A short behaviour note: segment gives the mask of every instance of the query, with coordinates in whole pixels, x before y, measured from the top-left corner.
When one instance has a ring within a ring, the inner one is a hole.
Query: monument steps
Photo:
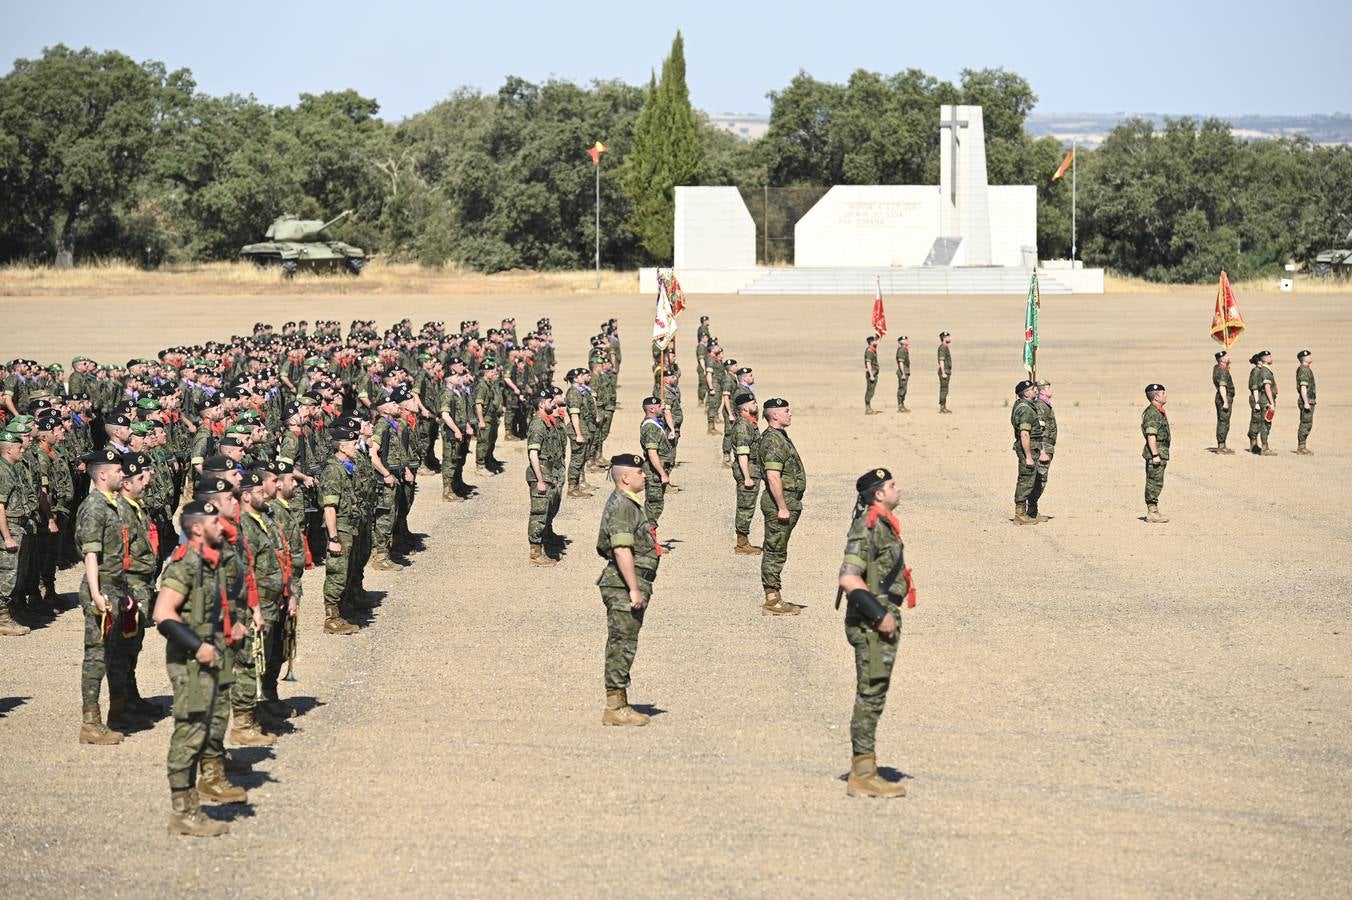
[[[878,268],[862,267],[822,268],[774,268],[737,293],[744,294],[773,295],[825,294],[844,295],[872,294],[879,284],[885,297],[894,294],[1026,294],[1033,269],[1014,267],[897,267]],[[1046,273],[1039,276],[1039,291],[1044,294],[1068,294],[1073,292]]]

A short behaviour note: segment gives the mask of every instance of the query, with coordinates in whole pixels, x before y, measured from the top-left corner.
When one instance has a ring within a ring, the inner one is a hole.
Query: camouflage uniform
[[[404,477],[404,468],[413,465],[408,444],[408,431],[406,423],[400,420],[382,416],[375,425],[373,440],[383,466],[394,478],[394,485],[381,484],[378,491],[372,541],[374,551],[388,552],[392,545],[395,522],[398,517],[406,484]]]
[[[1316,403],[1316,388],[1315,377],[1312,367],[1301,364],[1296,371],[1296,392],[1299,417],[1298,434],[1298,442],[1300,446],[1304,446],[1312,429],[1314,410]],[[1306,393],[1309,403],[1309,409],[1305,408],[1304,403],[1300,399],[1300,389],[1303,384],[1306,388]]]
[[[251,627],[237,650],[239,665],[243,670],[230,693],[231,707],[237,711],[249,711],[255,708],[261,690],[262,672],[257,669],[253,659],[255,644],[261,641],[266,649],[269,634],[278,629],[283,586],[283,577],[273,525],[264,517],[247,509],[242,512],[240,522],[241,544],[258,593],[258,604],[264,620],[262,633],[255,632]]]
[[[476,436],[476,463],[480,468],[489,465],[494,458],[493,454],[503,406],[503,398],[499,380],[495,382],[481,376],[475,383],[473,391],[473,404],[482,404],[484,427]]]
[[[1233,378],[1228,368],[1216,363],[1213,367],[1213,385],[1215,389],[1215,405],[1217,421],[1216,430],[1216,438],[1219,446],[1224,448],[1230,428],[1236,390]]]
[[[337,607],[344,597],[348,582],[349,566],[352,560],[359,511],[355,478],[356,464],[339,459],[336,455],[328,460],[320,479],[320,503],[322,508],[333,507],[336,512],[336,531],[341,549],[338,553],[329,553],[325,560],[325,576],[323,584],[323,597],[326,607],[332,604],[333,610],[326,609],[326,619],[329,612],[337,613]]]
[[[883,712],[899,642],[902,622],[901,607],[908,589],[906,581],[899,573],[884,592],[882,583],[904,551],[903,541],[881,517],[869,526],[869,509],[858,510],[847,534],[843,564],[858,570],[870,593],[896,621],[897,631],[890,639],[880,634],[872,624],[861,619],[852,604],[847,610],[844,626],[846,638],[854,650],[857,684],[850,729],[853,755],[874,753],[876,728]]]
[[[942,343],[938,346],[937,363],[942,365],[942,371],[939,377],[939,402],[941,407],[945,407],[952,373],[952,358],[950,348]]]
[[[1170,430],[1167,415],[1164,410],[1152,403],[1142,412],[1141,427],[1143,437],[1155,434],[1160,460],[1158,466],[1152,463],[1152,454],[1147,440],[1142,452],[1146,465],[1145,501],[1149,507],[1157,504],[1163,487],[1165,472],[1169,460]]]
[[[864,354],[864,360],[866,380],[865,399],[866,407],[870,407],[872,399],[876,390],[879,372],[876,345],[869,345]]]
[[[110,698],[122,699],[127,678],[120,611],[129,593],[123,562],[122,522],[118,510],[118,495],[92,491],[77,511],[75,526],[77,546],[81,555],[96,553],[100,591],[109,608],[108,613],[100,613],[94,605],[87,574],[80,580],[79,597],[84,614],[84,654],[81,679],[83,707],[98,707],[102,682],[107,676]],[[106,642],[104,635],[104,616],[112,617]]]
[[[136,604],[137,620],[134,633],[129,635],[124,629],[117,650],[124,659],[116,668],[124,682],[118,686],[118,693],[137,701],[141,697],[136,682],[136,670],[140,652],[143,646],[146,623],[150,622],[154,604],[155,582],[159,560],[158,555],[160,531],[153,521],[144,502],[138,503],[121,494],[118,498],[117,508],[122,530],[122,539],[118,552],[123,564],[128,594]]]
[[[565,397],[566,416],[569,418],[568,425],[570,432],[568,474],[568,485],[577,486],[582,478],[589,445],[588,436],[594,431],[595,423],[588,415],[589,403],[580,385],[573,384],[568,388]],[[578,424],[584,440],[578,443],[571,421],[574,416],[578,418]]]
[[[1037,422],[1041,429],[1041,454],[1035,456],[1037,477],[1033,490],[1028,499],[1027,513],[1035,519],[1038,515],[1038,505],[1049,478],[1049,471],[1054,457],[1057,434],[1057,425],[1054,409],[1052,404],[1039,396],[1031,400],[1038,417]],[[1049,459],[1043,462],[1040,455],[1046,455]]]
[[[631,608],[628,590],[615,562],[613,549],[624,547],[632,549],[639,590],[646,599],[650,598],[659,562],[659,553],[653,533],[649,529],[640,498],[616,488],[608,499],[603,511],[596,547],[598,553],[607,563],[597,582],[606,611],[608,631],[605,652],[604,678],[607,691],[626,690],[630,682],[630,672],[647,606],[637,610]]]
[[[802,500],[806,487],[806,474],[797,450],[785,430],[768,426],[762,433],[760,443],[760,461],[766,488],[761,496],[760,506],[764,519],[765,534],[762,553],[761,580],[764,588],[779,590],[782,586],[782,571],[787,559],[787,547],[802,510]],[[781,522],[778,518],[776,502],[768,485],[768,474],[772,470],[781,474],[784,498],[790,514],[789,522]]]
[[[898,384],[897,391],[897,404],[899,408],[904,407],[910,374],[910,361],[909,350],[899,345],[896,352]]]
[[[36,533],[35,518],[37,511],[36,498],[26,472],[21,465],[0,458],[0,502],[4,505],[10,534],[19,546],[14,552],[6,552],[0,547],[0,606],[12,613],[20,600],[19,589],[26,579],[28,566],[32,557],[32,543]]]
[[[546,420],[537,412],[530,420],[526,431],[527,453],[532,450],[538,451],[541,474],[546,485],[546,491],[542,494],[536,491],[536,479],[533,467],[528,462],[525,469],[529,495],[528,540],[531,545],[542,544],[547,533],[552,531],[553,516],[557,511],[557,500],[559,493],[558,474],[562,468],[561,452],[563,448],[559,441],[551,439],[551,420]]]
[[[749,536],[763,476],[760,459],[760,448],[761,434],[756,420],[740,412],[734,426],[733,449],[736,457],[747,457],[747,467],[754,482],[751,488],[746,487],[739,459],[735,459],[732,470],[735,487],[735,531],[737,535]]]
[[[640,443],[643,453],[643,468],[647,476],[645,491],[645,512],[649,522],[656,526],[664,509],[664,501],[667,485],[663,484],[649,457],[649,450],[656,450],[660,460],[669,475],[674,458],[674,452],[664,423],[657,419],[645,418],[640,426]]]
[[[1014,499],[1016,503],[1027,503],[1039,484],[1043,468],[1039,463],[1043,431],[1034,399],[1018,398],[1011,411],[1011,423],[1014,433],[1013,449],[1016,455],[1017,475]],[[1021,432],[1028,432],[1030,436],[1030,452],[1034,460],[1034,466],[1030,467],[1025,464],[1025,457],[1021,441]]]

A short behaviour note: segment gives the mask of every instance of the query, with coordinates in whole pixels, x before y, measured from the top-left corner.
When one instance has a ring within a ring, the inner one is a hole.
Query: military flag
[[[685,309],[685,300],[683,292],[673,270],[668,270],[665,278],[667,289],[667,293],[671,304],[673,316],[678,316]],[[659,269],[658,278],[663,279],[662,273]]]
[[[876,334],[880,337],[886,333],[886,322],[884,306],[880,283],[880,277],[875,282],[875,297],[872,316],[872,326]]]
[[[1073,163],[1075,156],[1075,150],[1073,146],[1065,156],[1051,179],[1052,183],[1063,177]]]
[[[1226,272],[1223,270],[1220,275],[1213,319],[1210,331],[1211,337],[1218,342],[1227,350],[1235,343],[1246,326],[1241,315]]]
[[[658,291],[652,336],[653,341],[660,349],[665,350],[677,330],[677,323],[668,294],[666,281],[659,276],[658,281]]]
[[[1030,285],[1027,296],[1024,336],[1024,365],[1030,380],[1036,380],[1036,358],[1039,341],[1039,327],[1040,293],[1036,271],[1031,276]]]
[[[586,152],[591,159],[594,166],[599,166],[600,162],[600,155],[605,152],[608,152],[608,148],[600,141],[596,141],[592,147],[587,149]]]

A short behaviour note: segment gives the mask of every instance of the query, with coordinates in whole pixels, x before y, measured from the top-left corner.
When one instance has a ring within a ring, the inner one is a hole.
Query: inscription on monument
[[[913,202],[848,202],[842,205],[835,219],[836,224],[843,226],[876,226],[889,224],[920,210],[920,204]]]

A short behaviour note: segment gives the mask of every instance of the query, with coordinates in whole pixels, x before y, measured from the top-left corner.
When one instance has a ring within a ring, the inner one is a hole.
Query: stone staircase
[[[872,294],[879,282],[884,296],[895,294],[1026,294],[1033,269],[1017,267],[934,267],[898,268],[792,268],[772,269],[741,290],[740,294],[783,295],[831,294],[836,295]],[[1041,294],[1070,294],[1069,289],[1044,272],[1038,279]]]

